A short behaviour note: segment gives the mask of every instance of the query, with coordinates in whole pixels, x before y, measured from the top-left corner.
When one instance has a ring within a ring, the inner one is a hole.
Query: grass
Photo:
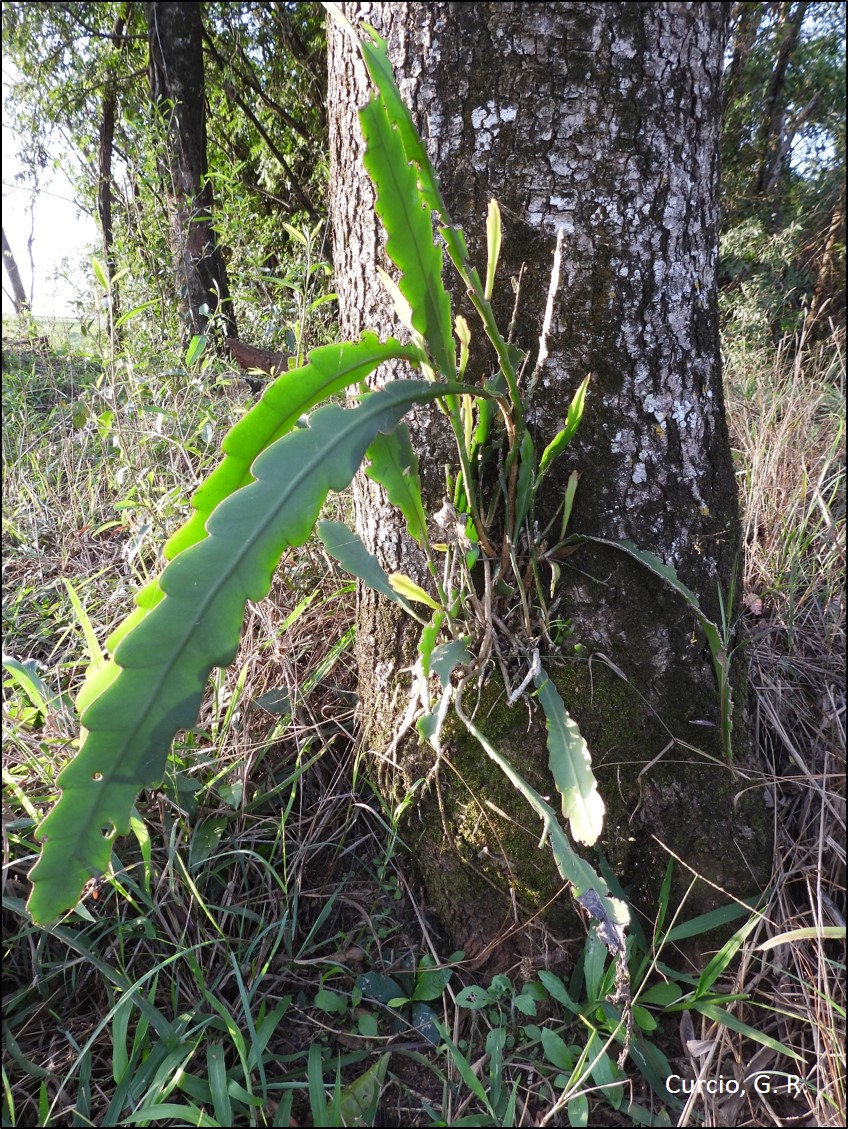
[[[483,977],[449,949],[413,881],[398,833],[398,811],[387,810],[357,759],[353,726],[357,681],[349,649],[355,595],[315,544],[287,554],[270,599],[250,609],[238,660],[213,680],[197,725],[176,744],[164,786],[147,797],[134,834],[118,842],[109,873],[62,924],[36,929],[26,915],[27,873],[35,857],[34,828],[55,797],[55,779],[79,741],[72,704],[87,659],[126,609],[132,591],[158,569],[157,548],[183,515],[185,495],[213,463],[221,433],[248,405],[248,389],[216,362],[188,370],[181,358],[83,356],[72,327],[64,326],[45,354],[4,348],[4,634],[13,663],[4,670],[4,988],[3,1125],[539,1124],[844,1123],[844,963],[837,929],[844,924],[844,493],[844,353],[836,331],[815,346],[787,340],[773,357],[730,350],[726,362],[729,414],[744,504],[747,550],[740,621],[750,660],[752,721],[774,814],[775,864],[771,887],[758,910],[731,904],[715,919],[690,921],[686,905],[670,907],[666,882],[652,936],[631,938],[628,961],[634,1020],[630,1055],[621,1067],[628,993],[594,936],[569,946],[567,961]],[[738,929],[723,948],[694,966],[678,951],[717,926]],[[706,1084],[755,1073],[773,1080],[771,1094],[710,1092]],[[668,1094],[668,1074],[701,1078],[699,1094]],[[799,1091],[785,1094],[772,1071],[798,1073]]]
[[[792,1043],[807,1057],[810,1112],[819,1125],[840,1123],[845,1111],[844,877],[845,873],[845,389],[844,332],[833,331],[813,344],[812,335],[782,342],[773,359],[731,356],[728,363],[729,415],[739,462],[747,548],[744,576],[752,716],[755,737],[767,767],[774,814],[775,866],[766,920],[751,943],[767,944],[792,929],[806,933],[769,950],[758,993],[774,1007],[773,1029],[791,1032]],[[762,975],[755,949],[741,981]],[[824,940],[832,928],[842,929],[842,942]]]

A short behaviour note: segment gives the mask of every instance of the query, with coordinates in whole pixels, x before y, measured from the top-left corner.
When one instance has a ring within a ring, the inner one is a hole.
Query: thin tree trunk
[[[834,276],[834,254],[839,238],[844,244],[845,224],[845,205],[843,199],[833,205],[830,222],[817,268],[815,291],[810,305],[809,318],[810,325],[825,312],[825,305],[830,297],[836,297],[837,301],[844,308],[845,296],[843,287],[837,285]],[[826,312],[834,316],[839,309],[831,309]]]
[[[117,86],[114,80],[108,80],[104,89],[99,137],[98,166],[97,207],[107,271],[111,285],[110,296],[113,325],[120,313],[118,284],[113,281],[117,272],[114,248],[114,236],[112,212],[113,194],[112,164],[115,121],[118,96]],[[120,51],[126,41],[124,35],[126,24],[125,16],[119,16],[115,21],[112,33],[112,41],[116,50]]]
[[[16,314],[20,315],[24,311],[29,309],[30,304],[23,286],[19,270],[5,232],[5,228],[2,228],[2,248],[3,264],[6,270],[13,291],[12,295]]]
[[[394,69],[439,173],[448,206],[484,269],[486,204],[494,195],[504,215],[504,245],[494,308],[505,328],[516,299],[508,279],[521,277],[515,340],[535,364],[557,230],[565,231],[561,284],[555,299],[547,363],[534,390],[528,419],[538,452],[561,429],[570,398],[586,373],[593,373],[584,421],[570,456],[555,464],[537,514],[540,530],[554,518],[572,470],[581,475],[571,529],[585,534],[632,541],[671,564],[717,620],[740,548],[736,488],[724,415],[716,303],[718,142],[725,6],[718,4],[347,4],[342,8],[354,21],[359,12],[387,39]],[[563,643],[545,657],[563,697],[588,740],[608,810],[604,850],[637,904],[649,912],[669,856],[660,841],[717,884],[750,894],[768,862],[767,824],[757,800],[733,807],[739,786],[723,759],[718,730],[718,693],[709,655],[684,604],[638,565],[614,550],[585,547],[562,563],[562,579],[554,595]],[[528,919],[545,905],[552,922],[567,928],[557,877],[532,841],[539,828],[484,756],[457,732],[450,737],[439,799],[424,798],[406,830],[433,904],[459,947],[481,952],[512,914]],[[343,331],[398,330],[374,268],[385,263],[354,112],[368,96],[364,70],[341,31],[330,28],[331,210]],[[363,591],[359,607],[358,648],[364,740],[378,759],[390,748],[403,710],[403,671],[416,656],[406,627],[385,602]],[[508,711],[494,679],[482,692],[480,721],[537,789],[550,795],[543,724],[522,705]],[[360,478],[355,494],[358,531],[388,569],[424,577],[420,557],[376,484]],[[453,452],[435,411],[421,411],[410,424],[430,505],[438,510]],[[392,784],[401,795],[429,772],[429,757],[411,740],[393,751]],[[738,759],[746,759],[743,694],[735,729]],[[471,380],[494,370],[493,356],[484,354]],[[469,313],[457,288],[454,311]],[[716,895],[704,885],[701,908]]]
[[[732,48],[731,61],[724,75],[723,90],[724,105],[728,106],[740,96],[745,65],[758,36],[761,32],[761,27],[765,13],[765,4],[743,1],[732,4],[730,39],[729,49]]]
[[[204,333],[209,315],[202,311],[206,306],[211,314],[220,309],[226,336],[238,337],[224,262],[212,222],[213,199],[207,171],[204,77],[200,4],[190,3],[150,3],[145,3],[150,53],[150,83],[152,99],[160,108],[170,128],[168,160],[162,171],[168,196],[177,287],[188,333]]]
[[[773,188],[779,178],[782,164],[788,154],[783,145],[787,108],[786,84],[790,61],[799,41],[802,24],[808,7],[807,3],[784,3],[782,9],[776,34],[781,42],[766,96],[761,128],[759,162],[754,181],[754,196],[761,197],[767,195]],[[778,217],[775,221],[775,229],[779,229],[781,222]]]

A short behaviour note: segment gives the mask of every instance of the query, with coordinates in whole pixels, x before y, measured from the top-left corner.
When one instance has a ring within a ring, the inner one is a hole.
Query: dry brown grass
[[[799,1054],[796,1067],[769,1047],[758,1047],[725,1028],[702,1032],[720,1040],[713,1066],[714,1074],[730,1077],[758,1070],[796,1071],[805,1083],[798,1095],[708,1098],[705,1109],[708,1124],[843,1125],[845,1120],[845,1010],[844,939],[830,939],[822,930],[845,926],[845,548],[844,335],[836,332],[814,347],[786,340],[771,365],[730,362],[727,367],[728,407],[734,446],[738,452],[747,551],[744,578],[752,731],[762,755],[773,816],[775,848],[771,896],[759,926],[745,947],[733,990],[750,994],[751,1002],[736,1013]],[[763,950],[761,945],[798,929],[806,931]]]

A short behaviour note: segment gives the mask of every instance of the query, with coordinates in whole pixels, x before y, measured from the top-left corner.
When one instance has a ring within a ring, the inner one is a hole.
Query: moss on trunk
[[[548,657],[545,667],[589,744],[607,813],[600,852],[649,932],[671,850],[677,857],[670,901],[674,909],[685,900],[684,920],[723,905],[731,898],[755,895],[768,880],[771,856],[771,830],[758,793],[747,786],[746,776],[724,759],[718,738],[685,745],[671,742],[667,717],[659,718],[648,709],[639,690],[599,659]],[[445,729],[445,752],[439,772],[408,817],[404,833],[433,905],[454,943],[472,958],[517,925],[529,922],[540,911],[554,935],[573,937],[580,913],[563,884],[547,845],[539,849],[541,826],[535,814],[461,724],[453,717]],[[548,766],[545,721],[537,706],[524,699],[510,709],[499,678],[493,676],[479,694],[475,723],[520,774],[558,809],[558,798]],[[409,742],[402,757],[404,785],[407,789],[430,772],[435,753]],[[598,850],[579,848],[597,868]],[[527,937],[506,947],[527,952]],[[469,709],[475,698],[468,689],[465,704]]]

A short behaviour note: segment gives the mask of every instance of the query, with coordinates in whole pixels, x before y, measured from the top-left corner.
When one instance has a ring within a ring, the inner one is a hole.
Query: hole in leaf
[[[103,778],[103,774],[100,772],[95,772],[93,775],[92,779],[95,781],[101,781]]]
[[[114,823],[110,822],[109,824],[101,827],[101,833],[104,839],[110,839],[114,837],[116,833],[116,828]]]

